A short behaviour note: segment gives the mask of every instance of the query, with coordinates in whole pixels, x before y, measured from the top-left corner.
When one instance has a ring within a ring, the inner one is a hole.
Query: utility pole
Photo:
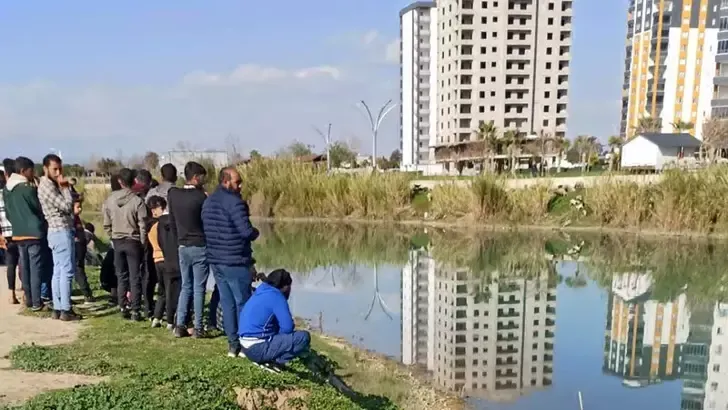
[[[372,169],[376,170],[377,166],[376,162],[377,140],[377,136],[379,127],[386,116],[396,105],[392,103],[391,98],[382,106],[375,119],[366,103],[361,99],[360,104],[365,110],[370,123],[372,135],[372,144],[373,148],[372,155]]]
[[[331,172],[331,160],[330,156],[331,138],[331,128],[333,124],[329,123],[327,128],[327,132],[325,133],[318,128],[313,125],[314,130],[324,139],[326,145],[327,167],[327,171]]]

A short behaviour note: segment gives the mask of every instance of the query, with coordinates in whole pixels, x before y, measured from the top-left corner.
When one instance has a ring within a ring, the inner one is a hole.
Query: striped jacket
[[[4,238],[9,238],[13,236],[12,229],[12,225],[7,217],[3,192],[0,192],[0,235]]]

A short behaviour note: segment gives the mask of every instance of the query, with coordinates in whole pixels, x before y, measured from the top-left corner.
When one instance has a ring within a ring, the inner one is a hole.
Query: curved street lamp
[[[362,99],[359,104],[359,105],[365,109],[371,127],[373,148],[372,155],[372,167],[375,171],[377,167],[376,161],[377,141],[377,136],[379,127],[386,116],[396,105],[392,103],[391,98],[379,109],[376,119],[373,115],[367,104]]]

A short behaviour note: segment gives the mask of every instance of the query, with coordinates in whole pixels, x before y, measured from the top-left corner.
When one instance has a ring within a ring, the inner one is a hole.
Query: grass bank
[[[94,308],[82,311],[88,317],[78,339],[71,344],[45,347],[33,345],[16,346],[9,356],[15,368],[31,372],[63,372],[107,377],[108,381],[95,385],[51,392],[37,396],[14,410],[76,409],[81,410],[99,409],[140,410],[188,408],[218,410],[247,408],[268,409],[461,409],[460,401],[436,391],[413,377],[402,367],[381,357],[357,350],[340,340],[313,333],[312,341],[314,352],[308,359],[292,361],[291,372],[272,374],[255,367],[248,360],[227,358],[225,338],[203,339],[175,339],[167,330],[151,329],[147,322],[135,323],[121,320],[113,309],[105,309],[103,301]],[[329,381],[334,376],[347,386],[336,389]],[[97,272],[92,272],[90,278],[97,279]]]
[[[600,184],[566,193],[545,185],[538,185],[516,190],[506,189],[506,179],[488,175],[473,178],[466,184],[440,184],[431,191],[413,191],[410,186],[413,176],[407,173],[341,174],[328,175],[323,168],[292,161],[262,159],[239,168],[243,179],[243,195],[249,202],[253,216],[272,218],[327,218],[341,220],[419,221],[468,225],[528,225],[558,227],[584,227],[671,232],[691,232],[701,234],[728,233],[728,215],[723,206],[728,200],[728,167],[719,166],[694,172],[669,171],[659,182],[649,185],[620,181],[605,175]],[[87,209],[97,212],[108,193],[105,189],[89,189],[85,196]]]

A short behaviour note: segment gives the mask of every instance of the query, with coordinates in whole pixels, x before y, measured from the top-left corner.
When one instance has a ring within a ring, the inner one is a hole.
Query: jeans
[[[250,268],[246,266],[234,266],[218,265],[214,264],[212,268],[222,307],[224,330],[228,338],[228,343],[230,348],[239,349],[240,345],[238,337],[238,319],[244,305],[251,296],[251,286],[252,280]]]
[[[117,287],[117,294],[119,302],[119,306],[124,310],[126,301],[126,294],[129,290],[131,294],[130,307],[133,312],[139,312],[141,307],[142,287],[141,267],[143,255],[143,249],[140,241],[132,239],[113,239],[114,251],[114,265],[118,280]]]
[[[26,306],[29,308],[42,308],[41,291],[41,281],[44,267],[43,262],[43,249],[41,241],[37,240],[24,240],[17,242],[19,257],[19,262],[21,269],[22,286],[26,297]]]
[[[71,301],[72,281],[75,274],[75,266],[76,262],[75,253],[75,240],[73,232],[69,230],[49,232],[48,237],[48,243],[52,253],[53,267],[52,284],[53,310],[67,311],[71,311]]]
[[[19,258],[19,253],[17,243],[13,242],[11,238],[6,238],[7,248],[5,255],[5,261],[7,268],[7,277],[8,289],[14,291],[16,287],[16,281],[17,269]]]
[[[279,334],[273,335],[269,340],[254,345],[248,348],[243,350],[246,357],[256,363],[268,363],[273,362],[283,365],[309,350],[310,346],[310,334],[306,331],[294,331],[293,333],[287,334]]]
[[[180,269],[182,285],[178,302],[176,324],[179,327],[184,327],[187,320],[187,309],[189,302],[193,295],[193,308],[195,317],[194,322],[194,328],[199,330],[203,329],[203,319],[204,301],[206,290],[206,285],[209,275],[209,270],[206,258],[206,247],[184,246],[180,246],[179,251]]]
[[[180,279],[177,271],[171,271],[167,269],[163,262],[158,262],[155,269],[159,280],[158,287],[158,296],[154,312],[154,318],[161,320],[166,312],[166,320],[168,324],[174,324],[174,316],[176,312],[180,291]]]

